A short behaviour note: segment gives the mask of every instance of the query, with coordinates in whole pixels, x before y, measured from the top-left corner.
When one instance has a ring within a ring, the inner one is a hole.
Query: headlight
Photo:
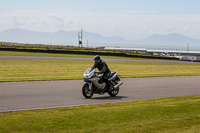
[[[85,78],[89,78],[87,77],[89,76],[83,75],[84,80]]]

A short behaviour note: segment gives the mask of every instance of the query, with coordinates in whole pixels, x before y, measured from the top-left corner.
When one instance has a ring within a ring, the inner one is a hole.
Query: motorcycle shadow
[[[122,96],[117,96],[113,97],[109,96],[106,96],[102,97],[94,97],[90,99],[99,100],[120,100],[125,98],[129,98],[130,97]]]

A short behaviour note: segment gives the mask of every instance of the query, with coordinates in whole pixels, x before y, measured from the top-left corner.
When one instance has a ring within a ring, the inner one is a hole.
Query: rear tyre
[[[82,93],[85,98],[91,98],[93,95],[93,93],[92,88],[90,91],[89,86],[87,83],[85,83],[82,88]]]
[[[112,97],[116,96],[119,92],[119,88],[118,86],[115,90],[115,88],[112,90],[107,93]]]

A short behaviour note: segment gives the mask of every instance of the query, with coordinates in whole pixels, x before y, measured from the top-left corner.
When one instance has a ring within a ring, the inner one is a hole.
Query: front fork
[[[87,82],[87,83],[89,86],[89,90],[92,90],[92,82]]]

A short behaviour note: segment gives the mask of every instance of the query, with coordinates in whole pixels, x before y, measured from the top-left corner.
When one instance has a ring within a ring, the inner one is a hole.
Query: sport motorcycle
[[[119,92],[119,87],[124,83],[122,82],[121,82],[117,71],[113,71],[109,76],[108,80],[108,84],[107,84],[102,80],[103,74],[96,74],[98,73],[94,71],[97,69],[90,67],[84,72],[83,76],[84,82],[85,82],[82,88],[82,93],[85,98],[90,98],[95,94],[103,95],[103,94],[107,93],[111,96],[113,97],[117,95]]]

